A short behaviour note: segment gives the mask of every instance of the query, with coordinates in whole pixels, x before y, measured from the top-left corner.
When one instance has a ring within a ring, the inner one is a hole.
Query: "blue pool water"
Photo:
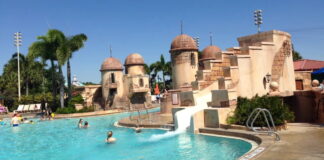
[[[250,150],[251,144],[245,141],[236,139],[202,135],[195,135],[190,133],[186,133],[158,141],[151,142],[147,139],[154,134],[164,134],[166,131],[154,129],[146,129],[137,135],[132,129],[117,127],[113,126],[115,122],[129,114],[127,113],[104,116],[82,118],[90,123],[90,128],[86,129],[81,129],[77,128],[78,119],[64,119],[42,122],[38,122],[34,124],[24,124],[18,127],[0,126],[0,160],[156,160],[219,160],[236,159]],[[117,141],[115,144],[106,144],[104,141],[108,130],[112,130]]]

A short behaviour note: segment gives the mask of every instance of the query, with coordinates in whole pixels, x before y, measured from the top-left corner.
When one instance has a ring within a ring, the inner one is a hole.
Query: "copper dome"
[[[174,51],[183,50],[198,50],[196,43],[193,38],[185,34],[181,34],[181,35],[176,36],[172,42],[171,45],[170,52]]]
[[[100,71],[113,70],[123,70],[122,64],[121,63],[118,59],[111,57],[110,58],[106,58],[102,65],[101,64],[101,68]]]
[[[199,60],[207,60],[218,59],[220,58],[219,55],[220,51],[221,53],[221,49],[219,47],[212,45],[211,45],[207,47],[202,51],[201,59]]]
[[[125,64],[124,64],[125,66],[132,65],[144,65],[144,60],[140,54],[136,53],[133,53],[131,54],[126,57]]]

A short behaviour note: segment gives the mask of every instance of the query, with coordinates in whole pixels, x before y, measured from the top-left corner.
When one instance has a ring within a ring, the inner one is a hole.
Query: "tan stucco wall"
[[[131,65],[133,66],[129,66],[125,69],[127,69],[127,74],[130,75],[143,75],[145,74],[145,70],[143,65]]]
[[[191,81],[192,82],[196,80],[196,73],[198,69],[198,52],[194,51],[182,51],[184,52],[176,53],[171,53],[172,69],[172,77],[173,89],[178,89],[182,87],[182,86],[191,85]],[[191,65],[191,54],[194,53],[195,57],[195,64],[193,65]]]
[[[102,94],[105,101],[108,97],[109,93],[109,89],[111,86],[111,80],[110,82],[111,77],[111,73],[114,73],[115,77],[115,83],[117,86],[117,95],[116,93],[115,97],[122,97],[124,93],[123,75],[123,72],[121,71],[102,71]]]
[[[275,58],[282,51],[282,46],[284,41],[288,40],[291,44],[290,40],[290,36],[288,33],[279,31],[269,31],[249,36],[243,37],[238,38],[242,53],[247,54],[243,56],[239,55],[238,58],[238,63],[240,72],[240,79],[239,92],[240,96],[247,97],[251,97],[257,94],[260,95],[265,95],[270,91],[269,86],[270,83],[265,83],[265,87],[263,80],[268,73],[272,75],[273,80],[275,76],[272,72],[273,68],[278,69],[282,69],[282,73],[278,79],[279,87],[279,91],[288,93],[292,94],[295,89],[294,71],[292,58],[291,47],[290,50],[290,56],[285,56],[282,65],[273,67]]]
[[[82,96],[85,102],[85,105],[88,106],[92,106],[93,104],[93,98],[95,97],[93,97],[95,93],[101,86],[102,85],[86,85],[85,87],[84,85],[84,89],[81,93],[81,97]]]
[[[239,76],[238,91],[239,96],[251,98],[253,94],[252,85],[252,77],[251,72],[252,74],[251,67],[251,59],[249,55],[238,55]]]
[[[311,82],[311,71],[295,71],[295,80],[303,80],[303,86],[304,90],[310,90],[312,89]]]

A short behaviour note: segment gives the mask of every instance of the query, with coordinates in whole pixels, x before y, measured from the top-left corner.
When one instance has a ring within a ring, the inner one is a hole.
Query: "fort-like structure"
[[[226,124],[226,118],[235,110],[238,96],[251,98],[256,95],[270,95],[291,96],[295,90],[295,79],[292,55],[291,37],[289,33],[273,30],[256,34],[237,38],[240,47],[234,47],[222,50],[217,46],[211,44],[204,48],[200,54],[196,43],[193,38],[186,34],[182,34],[175,37],[171,44],[170,50],[170,54],[172,65],[172,89],[162,98],[161,109],[161,114],[173,114],[177,111],[191,107],[199,107],[203,108],[193,115],[194,123],[197,127],[202,123],[206,124],[209,120],[212,125],[222,124]],[[107,58],[101,65],[101,85],[86,86],[82,93],[87,105],[96,105],[104,109],[115,108],[131,109],[135,107],[143,107],[151,105],[149,77],[145,74],[144,67],[144,60],[141,55],[134,53],[127,57],[123,66],[118,59],[111,57]]]
[[[162,101],[161,113],[174,113],[179,110],[194,106],[198,107],[209,106],[194,115],[195,122],[194,124],[198,125],[207,119],[211,120],[213,125],[222,124],[226,124],[226,119],[235,109],[238,96],[251,98],[256,95],[262,96],[268,94],[286,96],[292,95],[295,90],[295,80],[292,55],[291,37],[289,33],[275,30],[265,32],[238,38],[239,47],[233,47],[223,51],[218,47],[214,45],[207,46],[199,56],[197,46],[193,38],[185,34],[180,35],[175,37],[171,44],[170,53],[172,64],[172,75],[173,87]]]

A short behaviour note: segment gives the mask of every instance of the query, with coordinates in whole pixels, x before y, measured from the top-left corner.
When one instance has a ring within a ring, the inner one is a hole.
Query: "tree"
[[[68,101],[71,99],[72,95],[71,75],[71,69],[70,60],[75,52],[84,47],[84,43],[87,39],[87,36],[84,34],[79,34],[77,35],[72,36],[68,37],[65,37],[64,41],[60,47],[59,50],[57,57],[58,55],[58,59],[63,65],[66,61],[67,63],[67,73],[68,91]]]
[[[156,68],[157,70],[162,72],[163,85],[164,87],[166,86],[165,83],[165,74],[166,76],[165,72],[167,71],[167,65],[165,61],[164,57],[161,53],[160,60],[161,61],[157,61],[156,64]]]
[[[51,65],[52,83],[52,87],[53,105],[57,104],[56,103],[57,88],[56,83],[56,74],[55,61],[57,61],[57,55],[58,49],[62,43],[63,43],[65,38],[64,34],[60,31],[58,30],[52,29],[48,31],[46,35],[37,37],[38,41],[34,42],[29,48],[29,51],[28,56],[32,59],[41,58],[44,63],[48,60],[50,61]],[[64,105],[64,101],[63,103],[61,101],[61,107],[63,107],[62,104]]]
[[[294,49],[294,45],[292,45],[292,51],[293,57],[293,61],[296,61],[302,59],[304,58],[300,55],[300,53]]]

